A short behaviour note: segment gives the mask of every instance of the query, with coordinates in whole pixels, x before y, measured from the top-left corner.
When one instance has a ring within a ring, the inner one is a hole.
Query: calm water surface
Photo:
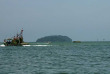
[[[22,47],[18,46],[20,47],[0,47],[0,74],[109,74],[110,72],[110,42],[83,42],[81,43],[63,44],[64,43],[57,44],[53,44],[53,46],[38,46]]]

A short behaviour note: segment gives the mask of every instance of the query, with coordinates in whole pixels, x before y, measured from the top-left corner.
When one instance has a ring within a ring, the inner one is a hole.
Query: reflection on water
[[[110,62],[109,64],[110,58],[110,46],[108,42],[100,43],[93,42],[89,42],[87,43],[82,43],[64,44],[49,46],[41,47],[43,46],[37,47],[16,47],[0,47],[0,74],[109,74],[110,72]]]

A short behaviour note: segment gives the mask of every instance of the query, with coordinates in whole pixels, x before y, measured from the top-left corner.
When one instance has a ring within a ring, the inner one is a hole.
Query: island
[[[72,39],[66,36],[58,35],[54,35],[50,36],[47,36],[37,39],[36,42],[72,42]]]

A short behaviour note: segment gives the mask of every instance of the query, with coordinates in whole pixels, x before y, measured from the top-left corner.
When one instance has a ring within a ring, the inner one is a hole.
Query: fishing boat
[[[7,46],[17,46],[28,45],[28,43],[25,43],[23,40],[23,29],[22,29],[19,35],[17,32],[16,36],[15,36],[11,38],[4,39],[4,45]]]

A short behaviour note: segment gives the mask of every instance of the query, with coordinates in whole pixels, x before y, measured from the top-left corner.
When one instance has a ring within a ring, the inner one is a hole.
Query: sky
[[[76,40],[83,41],[101,41],[105,40],[106,41],[110,41],[110,0],[0,0],[0,42],[4,42],[2,41],[6,38],[13,37],[17,32],[18,34],[23,27],[24,33],[23,32],[24,40],[24,41],[29,42],[34,42],[39,38],[52,35],[61,35],[70,37],[73,41],[78,41]]]

